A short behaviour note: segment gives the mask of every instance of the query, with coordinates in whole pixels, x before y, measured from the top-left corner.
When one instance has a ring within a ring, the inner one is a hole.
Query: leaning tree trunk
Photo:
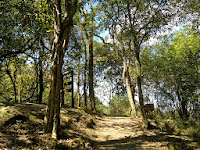
[[[135,104],[134,95],[134,91],[131,90],[131,81],[129,71],[129,66],[127,64],[126,59],[127,58],[123,57],[123,62],[124,66],[123,73],[123,80],[126,87],[126,89],[128,96],[130,104],[131,110],[131,117],[133,118],[137,116],[136,108]]]
[[[51,71],[50,90],[50,94],[49,92],[47,111],[46,115],[44,119],[44,131],[52,133],[52,138],[57,139],[59,135],[60,121],[60,108],[61,88],[61,79],[62,75],[61,72],[63,63],[63,59],[66,47],[68,46],[69,38],[71,30],[72,23],[72,19],[77,10],[77,0],[73,3],[72,1],[66,3],[66,10],[67,16],[61,23],[61,0],[57,0],[55,1],[54,10],[54,38],[52,50],[52,60]]]
[[[143,124],[143,127],[146,128],[148,127],[148,122],[144,108],[143,96],[142,92],[141,83],[141,65],[139,55],[139,51],[137,48],[135,51],[135,56],[136,72],[136,76],[138,92],[139,101],[141,112]]]

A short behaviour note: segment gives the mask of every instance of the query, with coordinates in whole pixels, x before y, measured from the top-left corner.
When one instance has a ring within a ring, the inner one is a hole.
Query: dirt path
[[[141,127],[142,125],[141,119],[132,119],[128,117],[117,117],[105,116],[97,117],[94,115],[90,115],[80,109],[62,108],[61,113],[61,125],[63,128],[63,133],[61,139],[56,142],[58,143],[53,142],[49,135],[43,133],[43,118],[45,110],[46,105],[28,103],[24,104],[7,105],[0,102],[0,149],[35,149],[33,150],[42,149],[54,149],[56,144],[57,149],[64,149],[105,150],[119,149],[120,150],[137,150],[146,149],[153,150],[151,149],[162,150],[166,149],[179,150],[200,150],[200,142],[192,142],[191,138],[175,135],[171,135],[161,131],[158,129],[151,129],[145,130]],[[96,118],[95,123],[97,124],[92,128],[88,127],[88,123],[91,123],[91,119],[93,121],[95,116]],[[1,125],[2,121],[7,118],[7,122]],[[22,119],[23,114],[27,114],[23,117]],[[12,119],[8,118],[9,115]]]
[[[189,149],[193,149],[191,146],[191,142],[185,140],[178,136],[172,135],[167,135],[166,133],[162,132],[158,129],[144,130],[141,126],[141,120],[139,119],[134,119],[134,120],[128,117],[99,117],[101,118],[97,118],[97,126],[95,130],[93,132],[93,140],[96,141],[96,145],[95,149],[100,150],[109,150],[114,149],[133,150],[147,149],[151,150],[154,149],[158,150],[159,149],[163,150],[170,149],[183,149],[181,150]]]

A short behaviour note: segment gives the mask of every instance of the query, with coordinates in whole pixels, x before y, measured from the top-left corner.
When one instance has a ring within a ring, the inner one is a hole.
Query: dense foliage
[[[158,106],[162,107],[164,110],[168,110],[172,112],[172,115],[176,110],[181,118],[186,120],[189,118],[190,114],[198,116],[199,102],[199,64],[199,56],[199,45],[200,39],[199,34],[189,29],[179,30],[176,34],[175,32],[171,37],[164,37],[161,39],[161,43],[152,46],[145,50],[143,54],[143,70],[145,77],[145,85],[153,87],[154,96],[156,97]]]

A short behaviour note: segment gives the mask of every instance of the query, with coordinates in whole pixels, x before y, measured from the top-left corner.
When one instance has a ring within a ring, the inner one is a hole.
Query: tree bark
[[[128,96],[130,104],[131,110],[131,117],[133,118],[137,116],[136,108],[135,103],[134,96],[134,92],[131,88],[131,81],[129,71],[129,65],[127,65],[127,61],[125,57],[123,57],[123,62],[124,66],[123,73],[123,80],[126,87],[126,89]]]
[[[64,78],[63,74],[62,73],[61,80],[61,106],[64,106],[64,80],[63,82]]]
[[[141,83],[141,65],[139,57],[139,50],[136,49],[135,52],[135,56],[136,72],[136,81],[137,79],[136,83],[137,81],[138,94],[140,107],[142,118],[143,123],[143,127],[146,128],[148,127],[148,122],[144,108],[143,96],[142,92]]]
[[[75,105],[74,96],[74,91],[73,80],[74,72],[73,74],[73,70],[72,68],[71,73],[72,82],[71,85],[71,94],[72,98],[71,96],[72,100],[72,107],[73,109]]]
[[[91,32],[89,38],[89,96],[91,104],[91,109],[94,113],[96,111],[95,104],[94,92],[93,81],[93,32]]]
[[[66,10],[67,16],[62,22],[61,13],[61,0],[56,0],[55,4],[54,5],[54,38],[52,50],[52,60],[51,71],[50,90],[50,94],[49,92],[47,111],[44,120],[44,131],[52,133],[52,138],[56,139],[59,137],[60,119],[60,108],[61,88],[61,83],[63,59],[66,47],[68,46],[69,39],[71,31],[72,21],[72,19],[77,10],[77,6],[78,2],[77,0],[73,3],[72,1],[67,3]]]
[[[180,117],[181,117],[182,120],[188,120],[189,116],[187,109],[187,100],[184,99],[181,94],[180,90],[180,86],[178,84],[177,88],[177,92],[175,93],[177,93],[177,97],[179,102],[178,112]]]
[[[80,84],[80,57],[79,60],[77,68],[77,95],[78,93],[77,100],[77,104],[79,108],[81,106],[80,99],[80,90],[79,92]]]
[[[40,48],[39,52],[39,56],[40,54],[39,59],[39,90],[38,103],[42,103],[43,89],[44,91],[43,86],[43,74],[42,59],[42,54],[43,56],[42,51]]]
[[[83,88],[84,94],[85,108],[86,112],[87,110],[87,70],[88,60],[87,51],[87,47],[85,43],[84,42],[85,52],[84,50],[85,59],[84,74],[84,84]],[[84,32],[88,43],[89,45],[89,36],[87,32],[87,30],[85,24],[83,26],[85,32]],[[87,17],[85,13],[84,12],[83,10],[84,16],[84,21],[86,22],[87,21]]]
[[[86,79],[87,77],[87,49],[85,44],[85,61],[84,74],[84,84],[83,88],[84,94],[85,108],[86,112],[87,110],[87,93],[86,89],[87,83]]]
[[[21,74],[19,80],[19,81],[18,85],[19,83],[18,90],[18,103],[22,102],[21,101],[21,87],[22,83]]]
[[[61,1],[59,0],[57,0],[55,5],[54,6],[54,38],[52,50],[52,57],[51,76],[50,91],[48,99],[48,102],[47,113],[44,120],[44,131],[48,133],[49,132],[53,133],[52,134],[52,138],[53,138],[57,139],[58,137],[59,120],[60,108],[60,98],[60,80],[59,76],[61,75],[62,60],[60,59],[63,59],[61,55],[61,51],[62,51],[61,47],[62,41],[60,41],[61,27]]]

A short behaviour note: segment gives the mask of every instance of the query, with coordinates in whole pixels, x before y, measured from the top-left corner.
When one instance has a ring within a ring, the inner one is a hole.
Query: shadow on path
[[[162,149],[187,150],[193,150],[193,147],[189,146],[189,142],[175,137],[171,137],[168,135],[162,134],[158,134],[160,135],[155,135],[151,136],[143,135],[136,137],[133,138],[129,137],[121,139],[115,140],[110,140],[96,143],[96,149],[99,150],[105,150],[103,149],[109,150],[113,149],[118,150],[132,150],[151,149]],[[161,144],[156,144],[156,143],[160,143]]]

